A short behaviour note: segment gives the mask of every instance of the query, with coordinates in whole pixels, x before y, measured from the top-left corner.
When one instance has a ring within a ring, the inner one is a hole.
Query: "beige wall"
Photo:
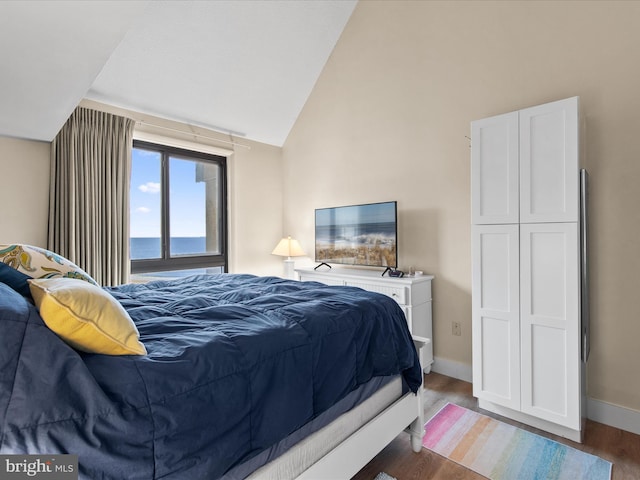
[[[436,357],[471,365],[471,347],[469,143],[469,124],[472,120],[577,95],[586,116],[586,163],[591,179],[591,219],[592,351],[588,369],[588,395],[594,398],[640,411],[640,382],[636,381],[640,364],[640,311],[635,301],[636,276],[640,270],[640,144],[638,134],[640,62],[635,61],[640,40],[640,2],[473,2],[361,1],[357,7],[283,149],[285,167],[284,226],[309,252],[313,251],[313,208],[398,199],[400,268],[414,267],[434,274],[434,345]],[[451,335],[452,321],[462,322],[462,337]]]
[[[281,148],[253,142],[241,141],[251,146],[251,150],[236,148],[234,155],[229,159],[230,227],[230,270],[235,273],[250,273],[258,275],[283,275],[282,257],[271,256],[271,252],[285,233],[282,229],[283,222],[282,157]]]
[[[50,143],[0,137],[0,217],[0,244],[15,243],[24,243],[38,246],[46,247],[47,237],[50,165]]]

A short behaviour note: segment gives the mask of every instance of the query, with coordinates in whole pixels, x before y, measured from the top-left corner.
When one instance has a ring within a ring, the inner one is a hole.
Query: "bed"
[[[0,454],[65,453],[78,454],[80,478],[133,479],[350,478],[402,430],[409,428],[415,452],[420,449],[423,430],[421,390],[422,376],[417,350],[423,342],[411,338],[401,308],[390,298],[353,287],[342,287],[241,274],[221,274],[104,289],[126,310],[138,329],[146,355],[110,355],[86,353],[73,348],[47,327],[34,305],[4,283],[0,283]]]

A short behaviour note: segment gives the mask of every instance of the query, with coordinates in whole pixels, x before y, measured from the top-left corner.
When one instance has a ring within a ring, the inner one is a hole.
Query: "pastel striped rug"
[[[426,434],[423,441],[423,446],[492,480],[610,480],[612,464],[598,457],[578,450],[448,402],[425,426]]]

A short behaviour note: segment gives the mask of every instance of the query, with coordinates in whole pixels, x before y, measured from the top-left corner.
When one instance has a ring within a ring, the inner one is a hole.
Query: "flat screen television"
[[[373,266],[384,267],[393,269],[397,267],[397,201],[315,209],[315,260],[321,264],[344,264],[362,266]]]

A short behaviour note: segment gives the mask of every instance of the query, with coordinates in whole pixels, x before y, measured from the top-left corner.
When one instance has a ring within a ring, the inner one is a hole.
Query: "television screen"
[[[315,214],[315,258],[316,262],[397,268],[397,201],[389,202],[316,209]]]

